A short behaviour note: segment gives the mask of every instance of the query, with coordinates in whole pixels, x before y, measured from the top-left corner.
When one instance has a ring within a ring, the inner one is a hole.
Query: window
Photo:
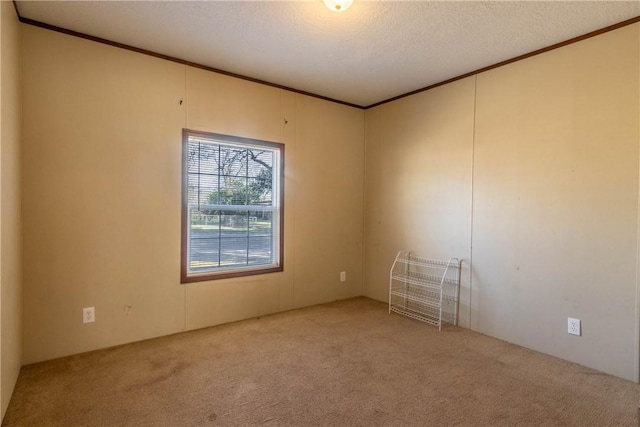
[[[181,283],[283,271],[283,183],[284,145],[276,143],[194,131],[184,129],[183,134],[183,173],[182,254]]]

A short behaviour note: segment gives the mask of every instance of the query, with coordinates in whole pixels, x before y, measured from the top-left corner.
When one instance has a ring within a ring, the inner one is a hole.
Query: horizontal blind
[[[189,136],[186,155],[187,191],[187,269],[190,274],[269,267],[279,264],[280,220],[279,211],[281,207],[278,180],[280,176],[280,149],[265,145],[205,138],[198,136]]]

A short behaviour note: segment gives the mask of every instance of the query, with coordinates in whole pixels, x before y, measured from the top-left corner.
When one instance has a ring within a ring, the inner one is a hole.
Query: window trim
[[[182,166],[181,170],[182,178],[181,182],[182,204],[181,233],[181,284],[264,274],[282,272],[284,267],[284,191],[285,145],[281,143],[214,133],[194,130],[183,128],[182,137]],[[249,266],[240,270],[236,269],[227,271],[211,272],[210,271],[197,274],[188,273],[188,229],[189,225],[188,204],[188,144],[190,136],[218,140],[224,142],[257,145],[278,149],[280,151],[278,184],[279,198],[279,265],[265,268],[258,266]]]

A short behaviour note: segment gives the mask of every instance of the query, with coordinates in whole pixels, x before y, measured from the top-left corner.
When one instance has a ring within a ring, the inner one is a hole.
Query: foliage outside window
[[[183,189],[182,250],[181,283],[282,271],[283,173],[284,145],[278,143],[193,131],[184,129],[183,134]]]

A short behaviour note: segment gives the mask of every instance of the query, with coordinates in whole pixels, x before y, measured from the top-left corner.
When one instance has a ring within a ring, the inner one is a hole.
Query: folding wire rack
[[[447,261],[437,260],[419,257],[408,251],[400,251],[397,255],[390,271],[389,302],[389,313],[394,312],[437,326],[441,330],[444,323],[457,325],[461,264],[459,258],[451,258]]]

